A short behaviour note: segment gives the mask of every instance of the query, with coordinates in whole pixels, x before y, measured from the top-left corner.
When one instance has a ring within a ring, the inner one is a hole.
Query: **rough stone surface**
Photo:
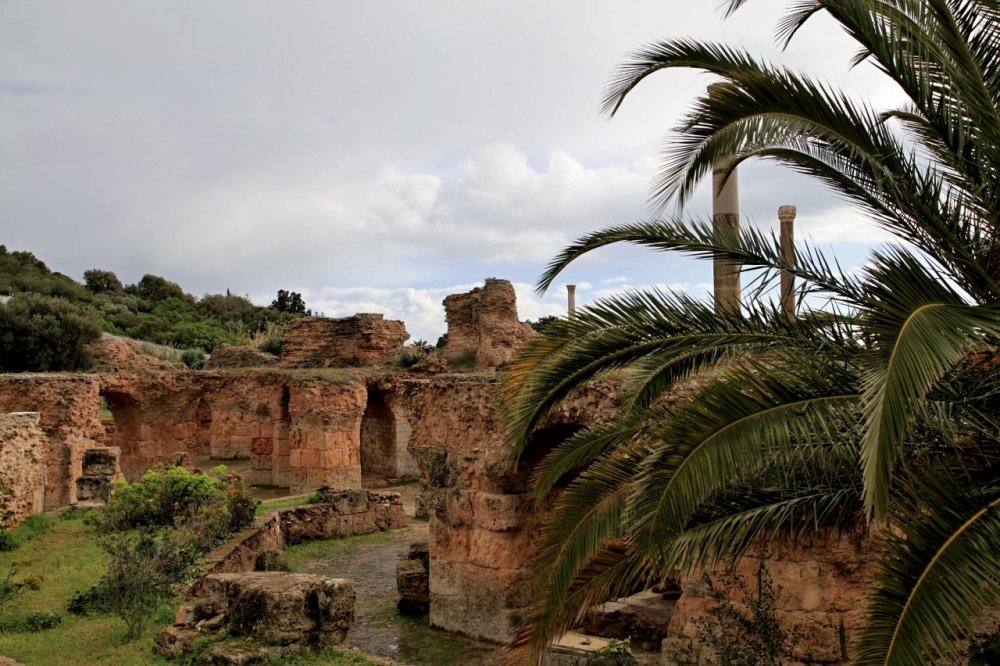
[[[334,319],[311,317],[299,319],[289,323],[284,332],[280,366],[284,368],[322,368],[372,365],[395,361],[399,357],[403,344],[410,336],[402,321],[385,320],[382,314],[360,313],[350,317]]]
[[[428,379],[389,377],[397,400],[413,427],[408,447],[420,468],[430,520],[430,622],[433,626],[501,643],[509,640],[531,602],[528,570],[549,501],[530,498],[528,478],[537,458],[530,456],[514,469],[506,461],[507,445],[496,414],[497,379],[491,375],[441,375]],[[615,384],[592,384],[568,399],[543,425],[536,442],[536,449],[554,446],[584,425],[593,425],[614,415],[619,391]]]
[[[77,501],[84,501],[97,500],[106,502],[112,493],[115,481],[122,477],[119,464],[120,458],[120,449],[116,447],[100,447],[85,450],[83,455],[81,476],[76,479],[77,495]]]
[[[515,356],[523,342],[537,334],[531,327],[518,319],[515,293],[510,281],[488,277],[483,287],[478,287],[467,293],[449,295],[443,302],[448,329],[448,339],[443,355],[453,368],[472,364],[476,370],[494,369],[507,363]]]
[[[145,372],[176,371],[186,369],[182,363],[165,360],[144,352],[141,345],[135,341],[122,338],[110,337],[103,337],[87,347],[94,362],[94,369],[99,372]]]
[[[858,621],[867,604],[867,596],[873,585],[868,540],[845,535],[828,534],[816,539],[753,549],[733,565],[735,573],[749,583],[749,594],[759,594],[760,578],[766,570],[776,591],[776,617],[783,628],[797,638],[783,647],[783,662],[812,666],[849,664],[853,656],[853,645],[864,625]],[[711,650],[700,643],[700,627],[704,619],[710,619],[714,604],[702,571],[690,575],[680,584],[683,592],[677,604],[662,651],[662,665],[689,663],[677,657],[708,664],[716,663]],[[708,573],[718,581],[722,572],[716,569]]]
[[[247,573],[212,574],[205,578],[204,592],[209,599],[224,609],[230,633],[236,636],[249,636],[272,645],[303,643],[314,646],[323,646],[342,642],[354,618],[355,594],[348,581],[311,574],[294,574],[278,572],[251,572]]]
[[[0,413],[25,411],[39,413],[39,424],[45,435],[47,443],[43,454],[46,470],[44,505],[47,511],[77,502],[75,479],[81,475],[83,453],[86,449],[96,447],[103,440],[105,431],[98,418],[100,382],[97,375],[41,374],[0,374]]]
[[[29,516],[41,512],[44,506],[46,476],[45,457],[48,441],[39,424],[40,418],[36,412],[0,414],[0,489],[0,526],[11,527],[18,525]]]
[[[206,370],[239,368],[272,367],[278,365],[278,359],[275,355],[261,351],[255,347],[249,346],[238,346],[222,344],[212,350],[211,356],[206,362],[204,367]]]
[[[409,615],[426,615],[429,611],[430,606],[429,587],[429,543],[425,541],[419,541],[411,544],[407,554],[400,555],[397,567],[397,587],[399,598],[397,606],[401,613]]]
[[[285,545],[308,541],[346,537],[405,527],[408,521],[402,503],[397,493],[378,494],[363,490],[331,491],[328,496],[335,501],[276,510],[256,520],[254,525],[233,536],[224,544],[206,556],[206,574],[248,572],[261,569],[262,559],[273,553],[283,551]],[[192,588],[192,594],[201,594],[205,580],[204,576]]]

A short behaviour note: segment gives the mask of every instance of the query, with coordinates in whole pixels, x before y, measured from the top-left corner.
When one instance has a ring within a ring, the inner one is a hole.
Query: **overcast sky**
[[[231,290],[266,305],[280,288],[301,292],[309,306],[332,317],[373,310],[404,321],[413,336],[433,340],[444,331],[442,298],[496,275],[516,282],[523,319],[564,312],[564,282],[578,283],[582,302],[615,290],[658,283],[704,296],[711,266],[636,249],[608,249],[578,262],[544,300],[532,297],[531,286],[554,253],[587,230],[648,216],[648,185],[669,130],[711,77],[685,72],[665,72],[646,80],[612,121],[599,116],[600,93],[616,65],[643,43],[682,35],[726,42],[818,74],[878,103],[894,99],[869,66],[849,70],[852,44],[829,22],[815,21],[783,54],[774,47],[773,30],[788,1],[756,0],[725,21],[713,0],[365,0],[0,0],[0,244],[34,252],[52,268],[79,279],[88,268],[112,269],[126,283],[148,272],[167,277],[197,296]],[[847,266],[859,263],[881,234],[820,188],[786,170],[756,163],[741,171],[742,212],[758,224],[774,224],[778,206],[791,203],[799,207],[798,234],[835,250]],[[711,213],[706,188],[687,210],[698,217]]]

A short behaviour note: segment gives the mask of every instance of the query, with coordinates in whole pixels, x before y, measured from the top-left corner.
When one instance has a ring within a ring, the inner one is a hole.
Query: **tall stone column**
[[[734,245],[739,237],[739,207],[738,174],[734,167],[735,157],[723,157],[713,165],[713,231],[717,242]],[[740,263],[716,257],[713,263],[714,283],[714,301],[716,312],[727,311],[739,311],[741,290]],[[708,89],[710,97],[716,95],[726,84],[712,84]]]
[[[573,321],[576,317],[576,302],[575,295],[576,285],[566,285],[567,292],[568,304],[568,318]]]
[[[796,206],[786,205],[778,208],[778,215],[780,223],[780,242],[782,255],[787,265],[794,268],[795,264],[794,235],[794,222],[797,212]],[[780,277],[780,295],[782,312],[789,321],[795,320],[796,302],[794,274],[789,270],[783,270]]]

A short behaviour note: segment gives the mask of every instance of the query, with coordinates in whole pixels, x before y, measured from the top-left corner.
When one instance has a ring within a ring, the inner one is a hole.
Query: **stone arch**
[[[416,463],[407,449],[411,433],[410,423],[398,407],[392,404],[391,396],[369,388],[366,408],[361,421],[361,468],[363,476],[378,477],[389,480],[416,478],[420,473]]]
[[[102,403],[110,413],[111,419],[102,418],[102,423],[105,427],[105,439],[102,443],[108,446],[118,447],[120,451],[120,468],[127,480],[132,481],[158,462],[154,456],[150,456],[150,442],[149,427],[143,423],[140,405],[133,396],[125,392],[109,389],[101,389],[99,393]]]

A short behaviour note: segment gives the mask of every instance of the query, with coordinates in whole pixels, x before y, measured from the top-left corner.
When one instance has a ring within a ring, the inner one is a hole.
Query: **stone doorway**
[[[362,418],[360,434],[361,448],[361,468],[363,478],[377,484],[378,480],[392,481],[413,479],[418,478],[419,471],[415,462],[407,449],[411,431],[410,423],[398,408],[393,408],[386,396],[377,391],[369,390],[366,408]]]

